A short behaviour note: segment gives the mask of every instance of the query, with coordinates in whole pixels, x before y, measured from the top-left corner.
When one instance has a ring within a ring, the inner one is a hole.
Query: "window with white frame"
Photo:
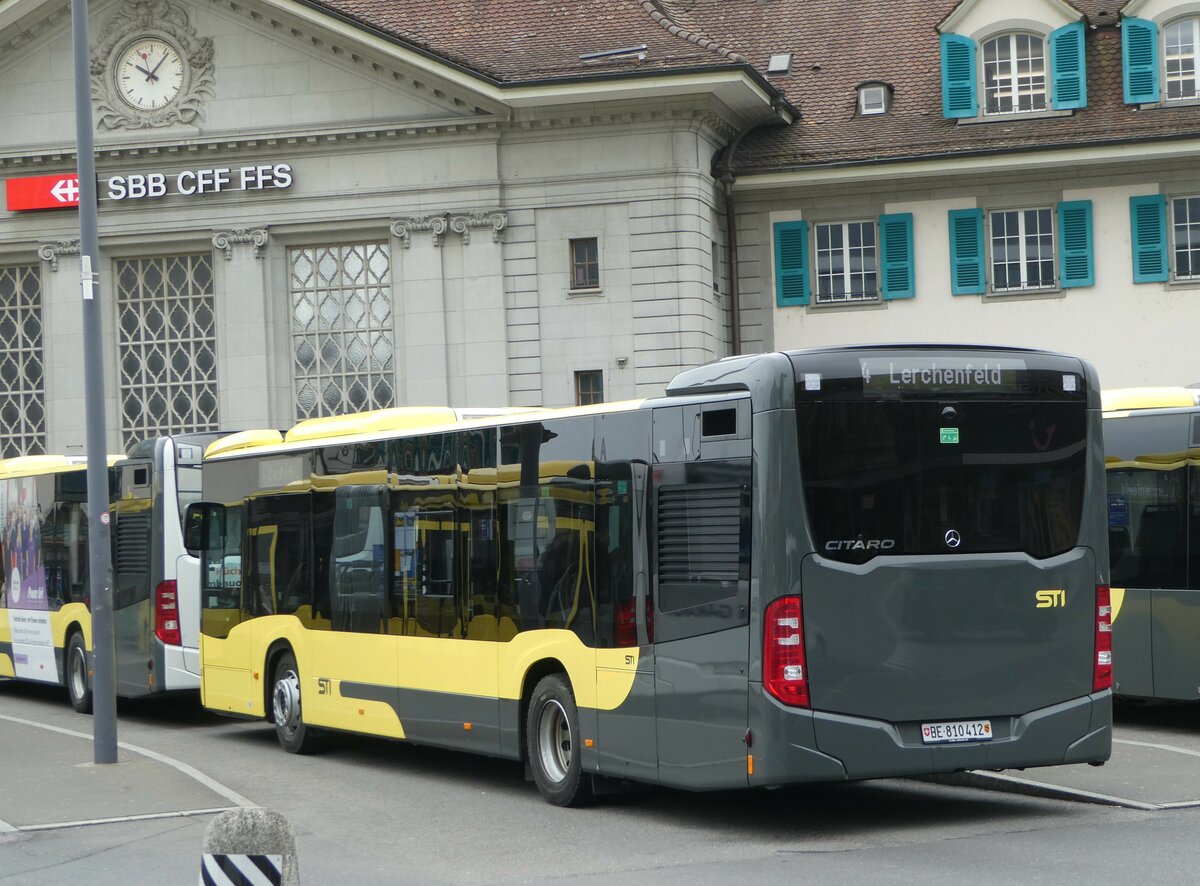
[[[1010,33],[998,36],[983,43],[983,83],[985,98],[985,114],[1021,113],[1046,109],[1047,87],[1045,41],[1041,36],[1027,33]]]
[[[859,87],[859,113],[863,116],[881,115],[886,113],[888,109],[888,102],[889,90],[887,86],[880,84],[866,84]]]
[[[1200,279],[1200,197],[1185,197],[1172,199],[1172,217],[1171,228],[1175,278],[1184,280]]]
[[[878,286],[878,254],[875,221],[855,221],[839,223],[819,223],[814,225],[816,284],[815,302],[819,304],[826,304],[874,300],[879,297]]]
[[[1165,27],[1163,34],[1164,72],[1167,100],[1193,99],[1198,97],[1196,72],[1198,51],[1200,51],[1200,16],[1174,21]]]
[[[1055,269],[1054,214],[1050,208],[995,211],[990,213],[990,235],[992,284],[994,292],[1009,292],[1056,287]]]

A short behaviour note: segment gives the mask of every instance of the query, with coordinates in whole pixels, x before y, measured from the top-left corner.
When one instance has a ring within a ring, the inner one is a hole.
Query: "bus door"
[[[165,573],[162,578],[176,580],[179,625],[182,650],[181,664],[188,673],[199,677],[200,568],[198,559],[187,552],[183,546],[181,518],[190,503],[200,500],[202,471],[201,465],[204,447],[198,443],[169,438],[163,440],[158,452],[164,466],[163,475],[160,524],[163,535]]]
[[[153,688],[150,684],[153,674],[153,655],[151,644],[153,626],[152,595],[153,576],[162,572],[160,548],[155,542],[153,511],[153,473],[151,461],[125,461],[114,468],[116,490],[112,507],[113,615],[117,693],[121,695],[141,695]]]
[[[1189,448],[1200,447],[1200,416],[1181,412],[1134,414],[1104,420],[1104,437],[1109,466],[1107,470],[1109,541],[1112,570],[1114,667],[1115,691],[1124,696],[1168,699],[1195,700],[1200,678],[1200,565],[1195,558],[1200,550],[1200,470],[1188,457]]]
[[[388,491],[385,485],[346,485],[337,487],[332,496],[332,543],[316,538],[315,551],[331,551],[327,563],[319,564],[312,586],[316,600],[313,625],[306,635],[312,654],[308,674],[301,662],[302,695],[306,720],[315,724],[399,738],[397,685],[398,663],[397,637],[387,635],[389,620],[388,594],[389,586]],[[327,509],[329,493],[315,492],[314,528],[323,524],[316,512]],[[327,629],[317,615],[329,619]]]
[[[657,733],[655,709],[654,652],[646,606],[653,606],[648,592],[650,519],[648,504],[649,466],[645,458],[650,446],[651,412],[647,410],[621,414],[604,414],[596,416],[596,492],[595,565],[597,592],[597,635],[598,757],[602,773],[649,782],[657,781]]]
[[[655,409],[653,419],[653,466],[654,538],[653,623],[659,781],[676,787],[734,787],[747,785],[749,610],[751,473],[750,404],[749,399]]]

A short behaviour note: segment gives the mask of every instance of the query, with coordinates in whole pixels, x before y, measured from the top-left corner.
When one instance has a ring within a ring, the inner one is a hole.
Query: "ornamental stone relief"
[[[183,9],[167,0],[127,0],[105,24],[91,54],[91,90],[97,126],[102,129],[138,129],[163,127],[178,123],[191,124],[202,118],[204,102],[215,95],[214,64],[214,45],[212,39],[198,36]]]

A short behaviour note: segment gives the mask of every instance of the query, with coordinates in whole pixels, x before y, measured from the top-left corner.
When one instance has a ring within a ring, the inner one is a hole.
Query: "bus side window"
[[[198,505],[191,506],[205,509],[201,552],[202,612],[201,630],[204,635],[220,639],[227,636],[230,628],[241,620],[242,520],[243,509],[240,505],[227,508],[217,505]]]
[[[386,617],[387,587],[386,575],[387,539],[384,528],[384,516],[387,497],[384,486],[346,486],[336,489],[333,534],[333,554],[330,570],[330,584],[332,600],[332,626],[334,630],[381,634]]]

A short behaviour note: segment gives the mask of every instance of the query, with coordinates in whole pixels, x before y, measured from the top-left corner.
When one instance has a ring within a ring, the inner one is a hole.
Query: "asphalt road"
[[[507,884],[714,884],[828,880],[849,883],[1176,883],[1193,881],[1200,862],[1200,808],[1183,797],[1200,768],[1200,708],[1120,710],[1115,760],[1104,768],[1069,767],[1012,774],[1014,781],[964,785],[900,780],[779,790],[695,795],[656,789],[608,798],[589,810],[561,810],[543,803],[518,764],[350,736],[322,756],[296,758],[281,751],[269,725],[224,720],[200,711],[191,699],[120,705],[119,739],[191,766],[232,793],[288,816],[296,831],[302,883]],[[0,884],[196,883],[208,812],[176,818],[151,818],[0,834]],[[7,724],[0,766],[0,820],[16,780],[4,772],[59,740],[70,753],[92,754],[87,742],[42,727],[90,733],[90,719],[72,713],[59,690],[0,682],[0,726]],[[63,807],[58,823],[97,817],[72,815],[71,787],[87,775],[87,766],[65,765],[46,776],[45,802]],[[160,800],[125,795],[142,782],[135,778],[113,801]],[[122,766],[136,775],[137,755],[122,752]],[[201,795],[174,804],[195,811]]]

